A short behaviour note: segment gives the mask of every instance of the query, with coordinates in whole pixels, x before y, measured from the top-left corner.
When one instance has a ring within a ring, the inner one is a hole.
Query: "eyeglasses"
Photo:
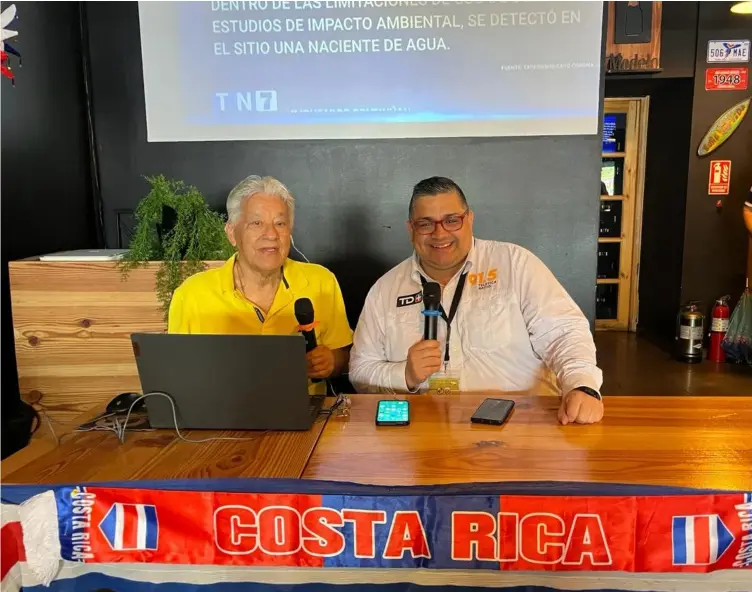
[[[454,232],[459,231],[463,226],[464,220],[470,212],[466,211],[462,214],[451,214],[438,221],[427,218],[423,218],[416,220],[410,220],[410,223],[415,231],[423,235],[432,234],[435,230],[438,223],[448,232]]]

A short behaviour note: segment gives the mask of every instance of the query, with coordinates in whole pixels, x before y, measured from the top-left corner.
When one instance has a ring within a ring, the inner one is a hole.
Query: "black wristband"
[[[602,401],[602,397],[601,394],[597,391],[588,387],[582,386],[575,389],[581,391],[590,396],[595,398],[600,401]]]

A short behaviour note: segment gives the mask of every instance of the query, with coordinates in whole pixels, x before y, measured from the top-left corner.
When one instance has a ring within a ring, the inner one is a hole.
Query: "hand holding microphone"
[[[424,285],[423,295],[424,309],[423,313],[425,317],[424,326],[424,340],[416,343],[408,350],[407,363],[405,373],[406,384],[409,390],[414,390],[434,373],[440,370],[442,363],[442,353],[440,344],[437,339],[439,310],[441,302],[441,288],[438,283],[429,282]]]
[[[433,374],[441,369],[442,361],[442,354],[440,345],[438,341],[433,340],[427,341],[425,340],[415,343],[408,351],[407,363],[405,373],[406,384],[409,390],[413,391]]]
[[[335,364],[334,355],[332,351],[325,346],[318,346],[315,331],[314,308],[309,298],[300,298],[295,301],[295,315],[299,325],[298,330],[304,336],[306,343],[306,355],[308,363],[308,376],[315,382],[327,378],[333,374]]]
[[[316,379],[325,379],[329,377],[333,374],[335,366],[334,354],[330,349],[325,346],[318,346],[314,349],[307,353],[308,367],[308,376],[316,381]]]

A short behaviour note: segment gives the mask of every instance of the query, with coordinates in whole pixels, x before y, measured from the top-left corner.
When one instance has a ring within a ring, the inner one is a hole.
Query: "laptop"
[[[324,396],[309,397],[305,340],[302,335],[225,335],[133,333],[131,339],[143,393],[164,392],[174,400],[179,429],[244,430],[309,430],[320,412]],[[151,428],[175,429],[171,403],[166,397],[152,396],[144,399]]]

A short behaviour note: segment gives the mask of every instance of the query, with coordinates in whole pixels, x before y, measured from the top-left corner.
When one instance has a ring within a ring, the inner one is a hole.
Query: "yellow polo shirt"
[[[271,307],[266,316],[234,286],[233,269],[236,254],[220,267],[198,273],[190,277],[174,292],[169,311],[168,333],[294,335],[298,324],[294,312],[294,301],[299,298],[309,298],[313,305],[316,320],[320,323],[315,330],[318,344],[334,350],[352,345],[353,333],[349,325],[341,291],[335,275],[321,265],[297,262],[287,258],[283,266],[283,276]],[[325,382],[313,383],[309,382],[309,393],[314,394],[326,394]]]

